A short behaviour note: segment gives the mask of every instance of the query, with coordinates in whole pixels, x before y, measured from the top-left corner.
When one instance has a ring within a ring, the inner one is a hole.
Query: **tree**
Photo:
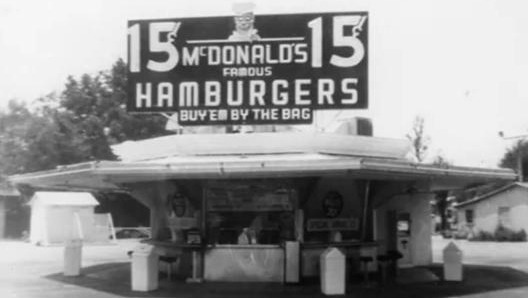
[[[126,140],[135,140],[155,137],[169,134],[165,129],[166,120],[163,116],[156,114],[144,114],[140,115],[127,113],[126,108],[127,99],[126,90],[127,79],[126,77],[127,67],[123,60],[119,58],[109,71],[105,72],[99,72],[96,76],[83,75],[80,80],[76,80],[72,77],[68,78],[61,100],[61,106],[70,111],[77,117],[80,123],[88,120],[92,124],[85,124],[87,132],[92,134],[96,131],[103,133],[111,144],[122,142]]]
[[[448,168],[451,164],[446,158],[439,154],[433,159],[433,160],[432,164],[443,168]]]
[[[508,148],[506,152],[503,156],[499,164],[500,167],[509,168],[515,170],[517,173],[519,169],[518,164],[518,158],[521,157],[521,162],[523,177],[522,181],[526,181],[526,176],[528,173],[528,142],[519,141],[515,143],[512,147]]]
[[[417,162],[421,163],[424,159],[427,152],[430,139],[429,137],[425,135],[424,122],[424,118],[420,116],[416,116],[413,123],[412,131],[406,135],[407,139],[412,142],[412,153]]]
[[[96,160],[111,160],[116,158],[109,147],[112,143],[166,135],[165,126],[166,119],[159,115],[132,115],[126,112],[126,65],[120,58],[109,71],[100,72],[95,75],[84,74],[78,80],[71,76],[67,78],[64,90],[58,95],[52,93],[36,100],[29,106],[14,100],[9,102],[7,111],[0,113],[0,175],[4,176],[22,173],[51,169],[60,165]]]
[[[102,157],[108,157],[109,151],[104,154],[92,152],[92,148],[103,147],[98,144],[90,144],[79,128],[74,125],[68,112],[55,112],[45,111],[41,114],[30,111],[25,104],[10,101],[7,113],[0,113],[0,161],[0,172],[3,176],[21,173],[50,169],[60,165],[90,160]]]
[[[436,210],[440,217],[440,229],[443,230],[447,229],[447,213],[448,203],[447,199],[450,195],[450,192],[446,191],[435,191],[434,203]],[[433,160],[433,165],[444,168],[448,168],[451,164],[442,155],[438,154]]]
[[[78,80],[71,76],[67,78],[64,90],[58,94],[52,93],[36,100],[29,105],[13,100],[9,102],[6,111],[0,111],[0,183],[9,175],[53,169],[57,166],[95,160],[111,160],[116,158],[110,148],[111,144],[131,139],[134,140],[158,136],[166,134],[165,127],[166,119],[159,115],[132,115],[126,112],[126,65],[120,58],[109,71],[103,71],[94,75],[84,74]],[[17,214],[28,214],[27,207],[23,203],[30,198],[34,189],[19,184],[18,189],[23,195],[23,200],[18,201]],[[19,228],[20,231],[28,229],[29,217],[24,215]]]

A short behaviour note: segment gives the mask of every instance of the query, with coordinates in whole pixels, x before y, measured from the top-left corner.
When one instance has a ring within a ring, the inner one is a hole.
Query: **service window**
[[[214,184],[206,189],[207,215],[206,214],[207,237],[208,244],[238,244],[242,245],[253,244],[278,244],[286,240],[292,240],[294,236],[294,209],[290,189],[279,184],[246,181],[242,183],[227,182]]]

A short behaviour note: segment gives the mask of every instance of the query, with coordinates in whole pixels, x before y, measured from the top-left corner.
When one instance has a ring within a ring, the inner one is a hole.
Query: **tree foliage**
[[[421,163],[425,158],[427,152],[430,139],[425,133],[424,118],[420,116],[416,116],[414,120],[412,129],[410,133],[406,135],[407,139],[412,143],[412,153],[417,162]]]
[[[82,159],[83,152],[83,148],[77,147],[79,139],[76,132],[72,126],[68,126],[62,118],[55,115],[32,113],[25,104],[14,101],[11,101],[6,113],[0,113],[0,157],[0,170],[2,175],[6,175],[48,169],[60,164],[64,164],[78,161]]]
[[[101,72],[94,76],[84,75],[78,81],[71,77],[68,78],[65,88],[61,98],[61,106],[70,111],[85,125],[86,132],[92,132],[94,131],[103,132],[108,139],[110,143],[118,143],[127,140],[135,140],[149,138],[159,136],[166,134],[165,127],[166,119],[159,115],[137,115],[126,113],[126,64],[120,58],[113,66],[109,72]]]
[[[516,142],[512,147],[508,148],[506,152],[502,158],[499,165],[501,167],[508,168],[512,169],[516,171],[518,170],[517,161],[520,153],[522,160],[523,177],[525,182],[528,174],[528,142]]]
[[[131,115],[126,112],[126,65],[120,58],[113,66],[110,71],[100,72],[95,75],[84,74],[78,80],[71,76],[67,78],[64,90],[59,95],[53,94],[37,99],[30,105],[13,100],[9,102],[7,110],[0,113],[0,175],[4,176],[20,173],[51,169],[59,165],[95,160],[111,160],[115,158],[110,148],[111,144],[129,140],[135,140],[158,136],[165,134],[165,118],[158,115]]]

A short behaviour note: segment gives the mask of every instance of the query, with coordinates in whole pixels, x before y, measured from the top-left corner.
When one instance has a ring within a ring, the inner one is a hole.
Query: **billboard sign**
[[[246,12],[230,17],[183,18],[178,19],[136,20],[128,21],[128,96],[127,111],[132,112],[178,112],[180,125],[311,123],[313,109],[363,109],[368,107],[368,14],[364,12],[352,12],[281,15],[255,15]]]

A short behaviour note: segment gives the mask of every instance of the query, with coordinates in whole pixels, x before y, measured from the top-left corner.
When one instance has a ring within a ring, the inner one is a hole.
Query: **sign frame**
[[[145,20],[132,20],[128,22],[128,94],[127,111],[133,113],[165,113],[178,112],[179,125],[302,124],[312,123],[313,110],[343,109],[368,109],[368,11],[350,12],[258,15],[245,11],[234,16]],[[241,23],[245,23],[245,31],[240,31]]]

